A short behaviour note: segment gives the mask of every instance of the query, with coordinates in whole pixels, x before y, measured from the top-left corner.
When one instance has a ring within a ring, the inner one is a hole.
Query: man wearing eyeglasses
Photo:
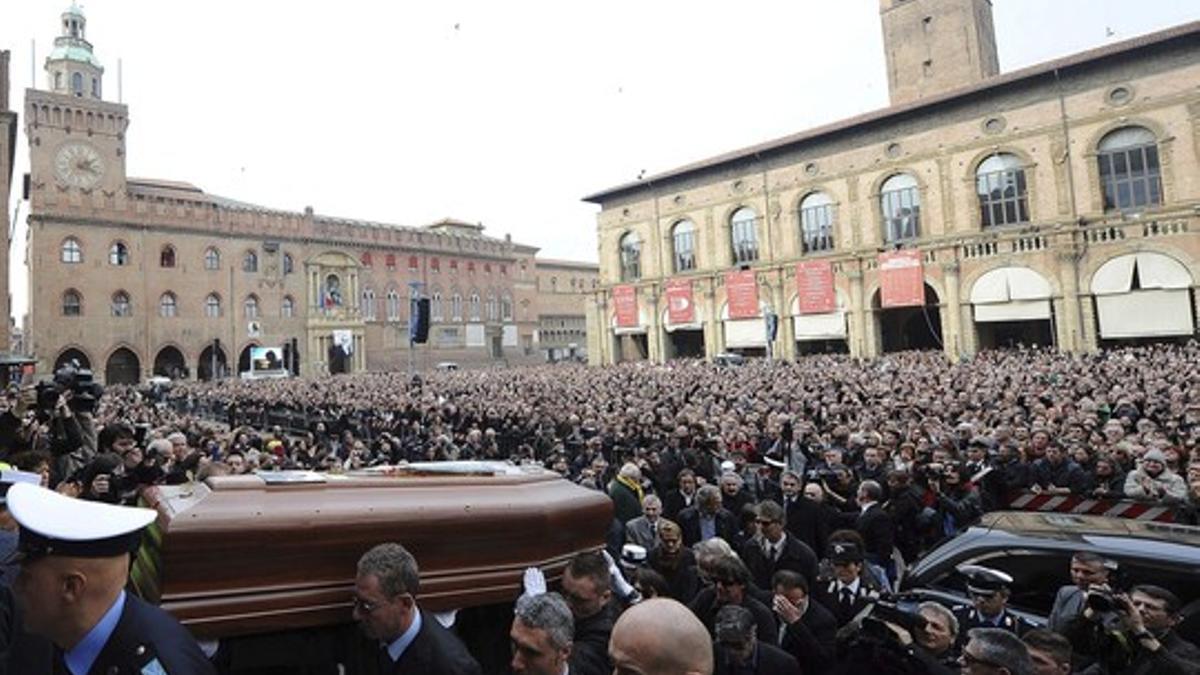
[[[817,579],[818,561],[816,555],[810,547],[786,531],[784,509],[774,501],[767,500],[757,505],[757,524],[762,536],[749,541],[742,547],[741,556],[752,573],[756,586],[765,589],[771,588],[771,582],[775,573],[781,570],[789,570],[802,574],[810,585]]]
[[[1010,631],[1019,637],[1029,630],[1035,628],[1032,624],[1009,611],[1007,605],[1013,580],[1011,576],[998,570],[975,565],[962,565],[958,569],[967,579],[967,590],[972,600],[972,606],[963,605],[955,608],[954,613],[960,627],[960,648],[972,628],[997,628]]]
[[[419,590],[419,569],[415,559],[401,544],[386,543],[375,546],[359,559],[353,597],[353,615],[366,637],[379,641],[380,647],[376,659],[383,675],[480,675],[482,669],[454,634],[441,626],[433,616],[422,613],[417,605],[415,598]]]
[[[959,659],[962,675],[1030,675],[1033,671],[1029,651],[1025,644],[1010,631],[994,628],[976,628],[970,632],[968,641]]]

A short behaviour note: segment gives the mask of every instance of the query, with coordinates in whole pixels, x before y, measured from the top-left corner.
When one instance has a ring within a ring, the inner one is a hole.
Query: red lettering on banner
[[[669,280],[666,285],[666,295],[668,311],[668,324],[685,324],[692,323],[695,319],[695,311],[692,284],[690,280]]]
[[[925,305],[925,297],[922,256],[921,251],[907,250],[879,254],[878,262],[881,290],[881,307],[886,308],[920,306]]]
[[[621,328],[629,328],[638,326],[638,307],[635,287],[631,285],[613,287],[613,302],[615,310],[617,326]]]
[[[725,283],[729,314],[730,319],[741,319],[759,317],[759,306],[756,275],[752,270],[726,272]]]
[[[827,260],[813,260],[798,263],[796,271],[796,281],[799,310],[800,314],[816,314],[833,312],[837,310],[836,294],[834,286],[834,278],[832,264]]]

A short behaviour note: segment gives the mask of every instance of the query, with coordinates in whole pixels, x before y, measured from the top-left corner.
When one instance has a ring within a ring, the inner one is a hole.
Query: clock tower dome
[[[47,89],[27,91],[26,128],[31,155],[31,196],[34,208],[57,200],[60,196],[74,194],[112,197],[125,192],[124,138],[128,120],[128,109],[124,105],[103,100],[103,67],[86,36],[86,17],[75,3],[61,14],[60,33],[44,65]]]

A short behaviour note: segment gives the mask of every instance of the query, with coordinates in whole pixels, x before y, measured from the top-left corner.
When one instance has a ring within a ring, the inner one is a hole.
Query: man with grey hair
[[[937,602],[927,601],[918,605],[918,613],[924,623],[918,625],[912,636],[917,647],[915,651],[916,657],[926,664],[928,670],[935,673],[952,672],[957,664],[958,656],[954,648],[959,630],[958,622],[952,611]]]
[[[608,493],[614,504],[614,517],[624,525],[634,518],[642,515],[642,507],[641,503],[644,495],[641,483],[642,476],[640,468],[632,462],[626,462],[620,469],[617,476],[611,481],[608,487]]]
[[[961,672],[965,675],[1032,675],[1032,665],[1028,647],[1010,631],[997,628],[975,628],[970,631],[969,638],[960,658]]]
[[[755,619],[750,611],[743,607],[735,605],[726,605],[719,610],[716,616],[714,629],[715,637],[715,675],[751,674],[756,675],[799,675],[800,671],[798,663],[794,657],[774,645],[757,640]]]
[[[455,635],[440,625],[432,615],[424,616],[415,602],[419,587],[419,569],[415,558],[399,543],[384,543],[371,548],[359,559],[353,595],[353,616],[367,637],[379,641],[380,647],[376,657],[381,675],[415,675],[429,673],[448,675],[479,675],[482,669]]]
[[[678,522],[683,532],[684,544],[690,547],[699,542],[718,537],[733,542],[739,528],[736,516],[722,507],[722,492],[714,485],[706,485],[698,489],[694,505],[680,512]]]
[[[574,634],[574,621],[570,608],[559,593],[545,593],[537,595],[525,595],[518,599],[510,635],[513,646],[513,654],[510,666],[515,675],[567,675]]]
[[[642,502],[642,515],[632,519],[625,524],[625,543],[641,546],[648,551],[657,546],[657,530],[663,507],[661,499],[655,495],[646,495]]]

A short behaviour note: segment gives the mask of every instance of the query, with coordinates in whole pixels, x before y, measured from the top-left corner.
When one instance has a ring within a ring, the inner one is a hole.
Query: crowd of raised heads
[[[1200,346],[1190,341],[1072,355],[1048,349],[990,351],[953,363],[938,352],[905,352],[865,361],[842,355],[805,356],[791,362],[752,360],[739,367],[721,367],[701,362],[631,363],[598,369],[574,365],[424,373],[375,373],[307,379],[175,383],[167,389],[110,387],[92,415],[73,415],[65,403],[46,415],[24,407],[20,393],[11,389],[0,413],[0,450],[26,467],[46,457],[53,483],[75,478],[96,453],[114,455],[110,436],[132,434],[142,457],[123,462],[144,480],[216,472],[287,468],[342,470],[403,460],[488,459],[539,462],[583,484],[603,489],[627,461],[641,467],[645,491],[663,494],[677,486],[679,470],[689,468],[700,483],[719,484],[723,473],[738,475],[752,498],[762,478],[780,482],[783,470],[796,473],[804,484],[816,479],[842,497],[860,481],[924,483],[930,474],[974,488],[985,511],[1016,488],[1185,504],[1194,498],[1200,435]],[[971,481],[987,466],[993,467],[992,477]]]

